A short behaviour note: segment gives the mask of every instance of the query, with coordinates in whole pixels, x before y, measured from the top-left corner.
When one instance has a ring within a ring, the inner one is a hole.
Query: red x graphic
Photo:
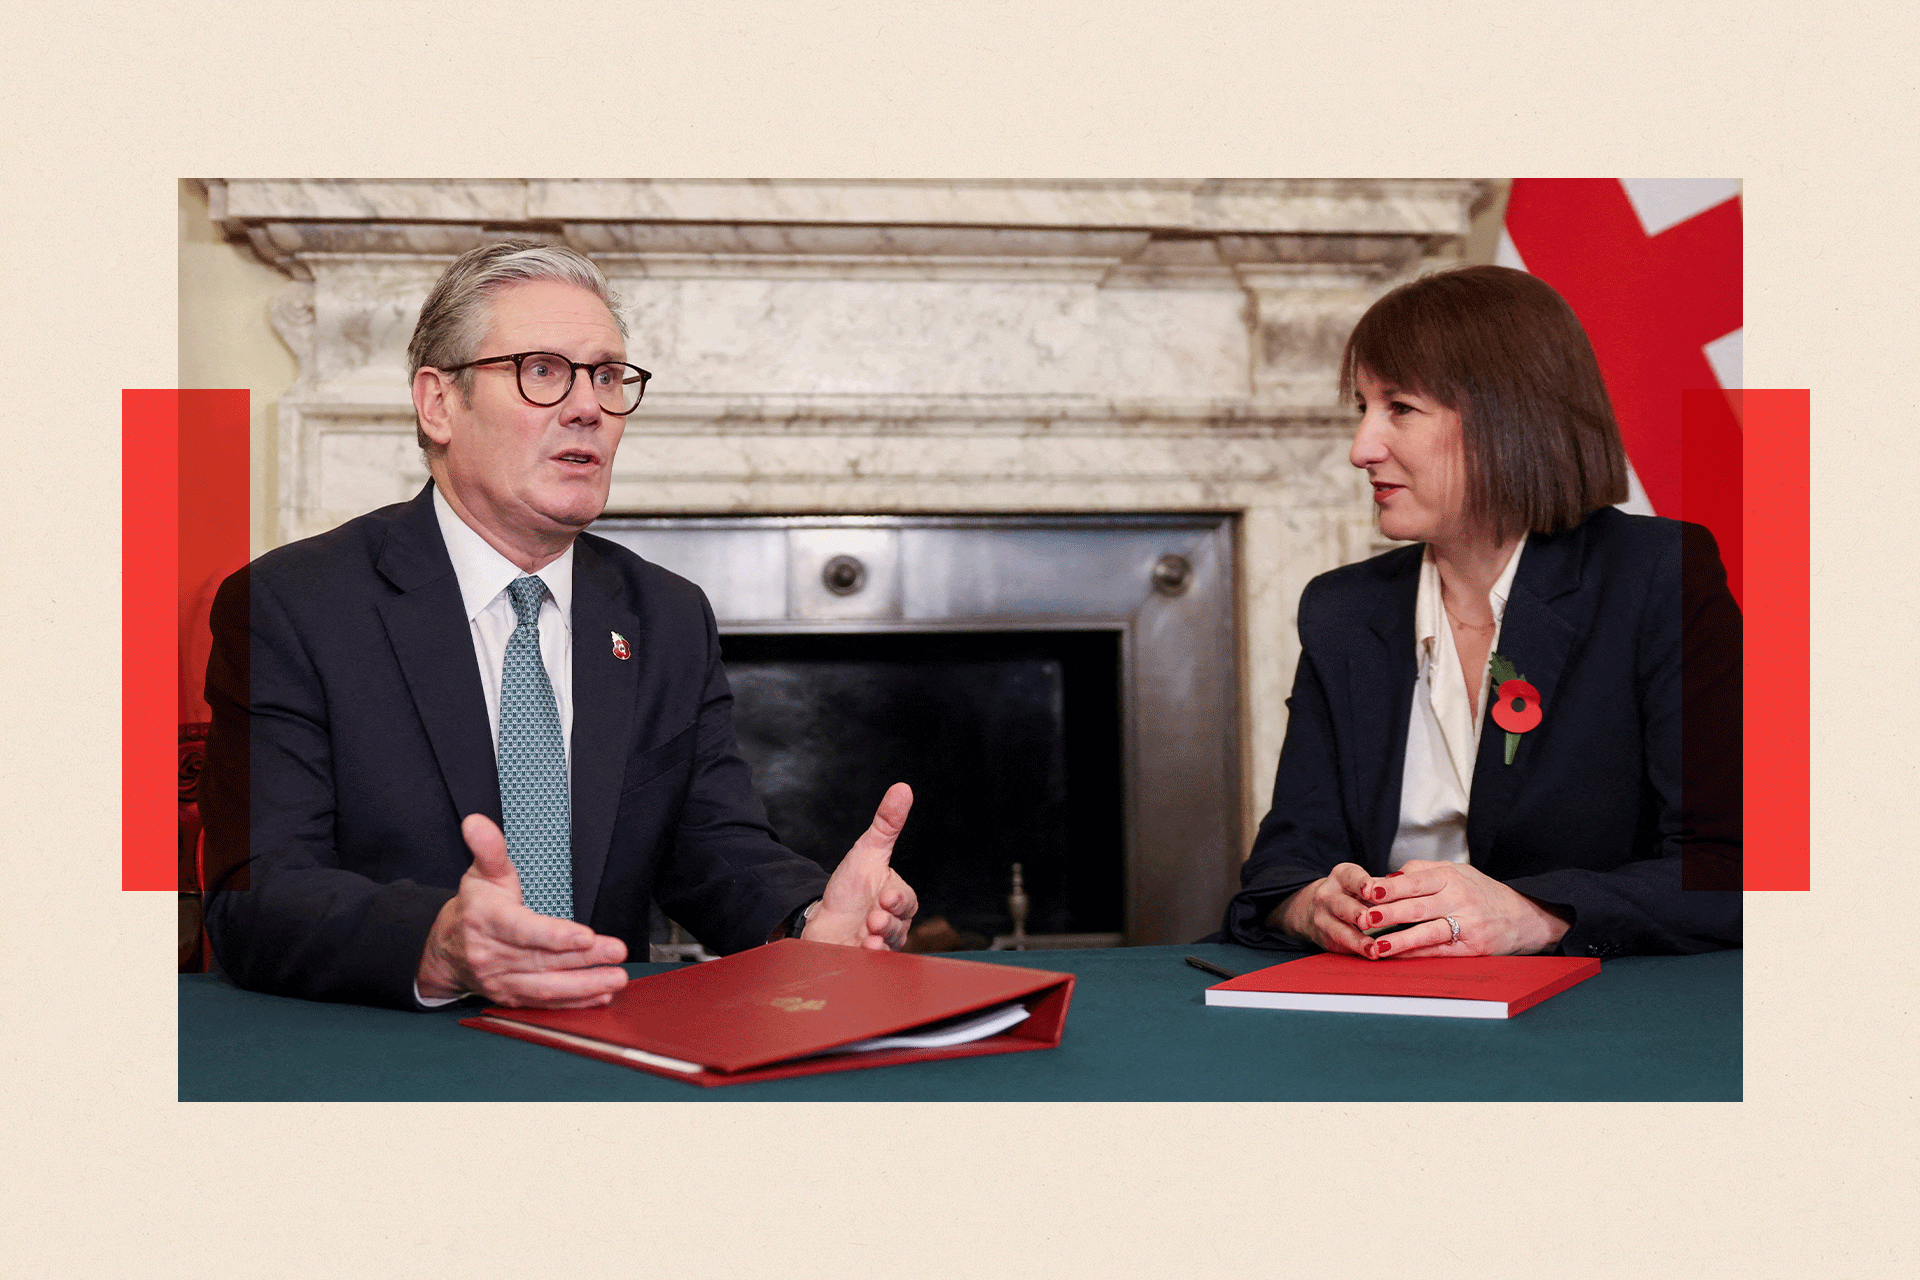
[[[1705,524],[1718,539],[1735,599],[1742,600],[1742,432],[1732,404],[1722,395],[1684,397],[1682,392],[1719,387],[1702,347],[1742,326],[1742,225],[1739,201],[1730,199],[1649,238],[1620,183],[1613,179],[1515,179],[1506,216],[1506,227],[1528,270],[1563,293],[1592,340],[1633,466],[1656,512]]]

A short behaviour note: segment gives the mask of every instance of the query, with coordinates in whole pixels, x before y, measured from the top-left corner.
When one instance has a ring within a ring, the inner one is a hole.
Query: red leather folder
[[[633,980],[604,1007],[581,1010],[490,1009],[461,1023],[706,1087],[927,1060],[1052,1048],[1060,1042],[1074,981],[1071,974],[933,956],[885,952],[788,939],[715,960]],[[1028,1008],[1027,1019],[986,1038],[946,1047],[834,1052],[836,1048],[869,1038],[905,1032],[1016,1001]]]
[[[1326,953],[1254,971],[1206,989],[1206,1004],[1214,1006],[1506,1019],[1602,971],[1599,959],[1539,956],[1442,957],[1371,961],[1357,956]]]

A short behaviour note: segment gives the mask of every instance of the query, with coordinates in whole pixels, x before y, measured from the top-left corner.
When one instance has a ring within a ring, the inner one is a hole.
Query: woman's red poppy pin
[[[1503,763],[1509,765],[1513,762],[1521,735],[1537,727],[1541,722],[1543,713],[1538,690],[1524,679],[1504,656],[1494,653],[1490,660],[1490,674],[1498,686],[1490,709],[1492,718],[1499,727],[1507,731]]]

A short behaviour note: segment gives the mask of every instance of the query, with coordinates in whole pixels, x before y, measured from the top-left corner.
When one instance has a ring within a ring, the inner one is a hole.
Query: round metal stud
[[[838,596],[850,596],[862,590],[866,582],[866,569],[858,558],[846,555],[837,555],[827,561],[822,571],[822,580],[827,590]]]
[[[1172,596],[1183,593],[1192,578],[1192,566],[1188,560],[1177,554],[1161,555],[1154,565],[1151,574],[1154,589],[1162,594]]]

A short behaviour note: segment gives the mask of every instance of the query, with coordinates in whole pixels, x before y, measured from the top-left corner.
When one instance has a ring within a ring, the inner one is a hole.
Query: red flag
[[[1742,431],[1738,413],[1742,319],[1742,224],[1737,182],[1723,180],[1516,179],[1512,184],[1500,261],[1536,274],[1565,296],[1592,341],[1618,420],[1629,460],[1651,512],[1706,524],[1719,543],[1734,598],[1742,601]],[[1687,396],[1683,393],[1715,389],[1735,395]]]

